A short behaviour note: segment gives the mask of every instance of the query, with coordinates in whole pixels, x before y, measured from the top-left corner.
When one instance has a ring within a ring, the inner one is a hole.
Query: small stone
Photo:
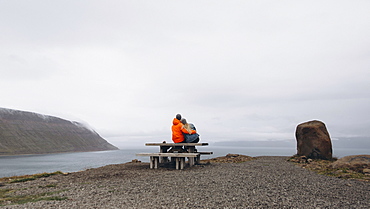
[[[344,172],[342,171],[344,170],[337,170],[333,172],[333,173],[338,175]]]
[[[370,169],[363,169],[363,173],[366,174],[370,174]]]
[[[236,154],[227,154],[226,157],[231,158],[238,157],[240,155]]]

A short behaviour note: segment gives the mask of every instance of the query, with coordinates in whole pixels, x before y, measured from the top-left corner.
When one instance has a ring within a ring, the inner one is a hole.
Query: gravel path
[[[23,183],[7,184],[0,189],[10,188],[19,190],[15,193],[24,194],[31,193],[56,192],[54,196],[65,197],[69,199],[60,201],[41,201],[19,205],[2,206],[6,208],[150,208],[370,208],[370,183],[353,180],[347,180],[319,175],[286,161],[286,157],[273,157],[269,156],[242,163],[212,163],[208,165],[200,165],[182,170],[176,170],[162,167],[156,170],[149,169],[147,163],[131,163],[119,165],[112,165],[70,174],[65,176],[60,175]]]

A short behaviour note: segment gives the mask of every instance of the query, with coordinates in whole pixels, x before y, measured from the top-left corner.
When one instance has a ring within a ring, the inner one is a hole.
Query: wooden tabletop
[[[208,146],[208,143],[147,143],[144,145],[149,146]]]

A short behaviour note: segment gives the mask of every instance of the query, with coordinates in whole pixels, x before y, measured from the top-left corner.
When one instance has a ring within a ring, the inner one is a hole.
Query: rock
[[[287,160],[291,162],[304,164],[312,162],[312,159],[307,159],[307,157],[305,156],[296,156],[296,155]]]
[[[248,161],[257,159],[254,157],[253,157],[237,154],[227,154],[227,155],[222,157],[218,157],[210,159],[201,160],[202,162],[207,164],[212,162],[223,163],[235,163]]]
[[[342,178],[346,179],[351,178],[351,175],[347,173],[343,173],[339,175],[338,178]]]
[[[364,171],[370,171],[370,155],[353,155],[351,156],[347,156],[339,159],[335,162],[330,165],[334,168],[347,168],[357,172],[364,173],[366,172]]]
[[[307,157],[303,155],[304,156],[300,156],[297,158],[297,162],[300,163],[304,163],[302,164],[307,163]]]
[[[363,173],[366,174],[370,174],[370,169],[363,169]]]
[[[306,122],[298,125],[296,129],[297,151],[297,155],[302,156],[307,156],[307,158],[318,159],[326,159],[324,160],[332,159],[332,146],[330,136],[328,132],[324,123],[323,122],[317,120]]]
[[[231,158],[238,157],[241,155],[237,154],[227,154],[226,157]]]
[[[344,170],[337,170],[333,172],[334,174],[339,175],[344,172],[342,171]]]

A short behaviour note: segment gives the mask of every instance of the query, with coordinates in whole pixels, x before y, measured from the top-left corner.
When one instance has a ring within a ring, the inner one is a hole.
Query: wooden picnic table
[[[159,146],[160,148],[160,153],[167,153],[170,148],[182,147],[186,148],[188,153],[197,153],[196,146],[208,146],[208,143],[167,143],[163,142],[161,143],[147,143],[144,145],[149,146]],[[198,162],[200,161],[200,156],[196,157],[189,157],[189,165],[191,166],[195,164],[195,161]],[[166,161],[166,159],[165,157],[161,157],[160,160],[162,162]],[[202,154],[214,154],[212,153],[199,153]]]
[[[174,147],[180,147],[185,146],[183,147],[187,148],[189,153],[194,153],[196,151],[195,147],[198,146],[208,146],[208,143],[147,143],[144,145],[149,146],[159,146],[160,148],[160,152],[163,153],[167,152],[169,148]]]
[[[162,163],[168,162],[168,157],[171,157],[171,160],[174,159],[176,163],[176,169],[183,169],[185,161],[186,156],[189,160],[189,166],[193,166],[196,162],[199,163],[200,159],[200,155],[206,155],[213,154],[213,152],[198,152],[196,148],[196,146],[208,146],[208,143],[168,143],[164,142],[162,143],[147,143],[144,145],[149,146],[159,146],[159,153],[139,153],[135,155],[140,156],[150,156],[150,167],[153,168],[157,168],[160,161]],[[168,152],[170,148],[177,148],[179,147],[183,147],[188,151],[185,153],[178,153],[176,150],[173,154]]]
[[[185,165],[185,159],[186,157],[190,158],[188,159],[197,157],[201,154],[197,153],[138,153],[137,156],[149,156],[150,158],[150,168],[153,168],[157,169],[158,167],[159,162],[159,158],[164,157],[171,157],[171,161],[175,161],[176,165],[176,169],[183,169]],[[193,164],[192,165],[189,161],[189,165],[192,166]]]

